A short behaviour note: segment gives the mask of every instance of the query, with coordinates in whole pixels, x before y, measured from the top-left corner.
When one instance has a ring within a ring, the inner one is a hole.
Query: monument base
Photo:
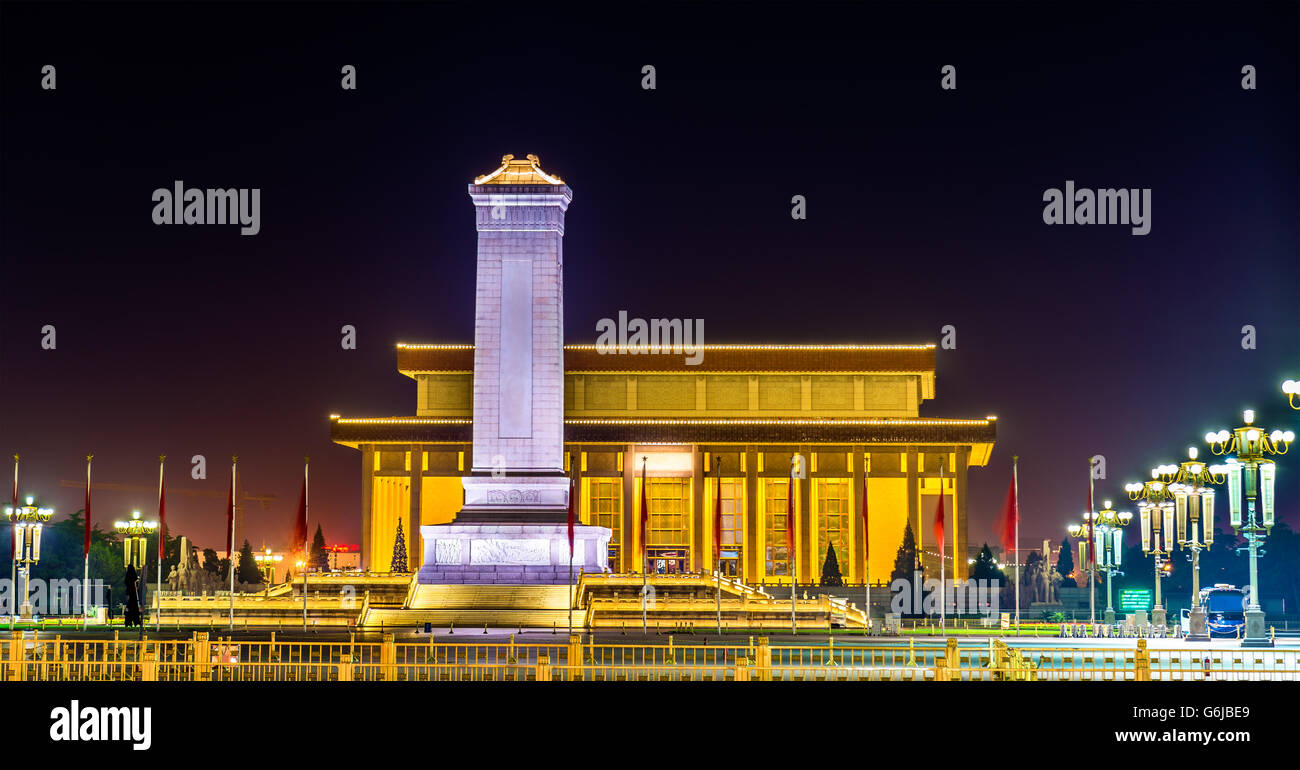
[[[1191,609],[1189,613],[1189,627],[1187,640],[1197,642],[1210,641],[1208,630],[1207,616],[1203,607],[1198,606]]]
[[[1273,640],[1266,634],[1265,615],[1263,611],[1257,607],[1249,607],[1244,611],[1245,621],[1245,634],[1241,643],[1241,647],[1251,647],[1270,648],[1274,646]]]
[[[568,584],[570,577],[570,558],[567,523],[461,523],[459,515],[456,524],[421,526],[424,548],[424,565],[416,576],[419,584],[473,584],[554,585]],[[608,572],[608,544],[612,534],[609,528],[575,524],[572,569],[575,578],[581,572]]]

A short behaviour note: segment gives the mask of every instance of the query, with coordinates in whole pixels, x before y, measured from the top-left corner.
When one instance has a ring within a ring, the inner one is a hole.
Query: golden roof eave
[[[540,168],[538,155],[528,154],[525,160],[516,160],[514,154],[503,155],[501,166],[494,171],[475,178],[473,184],[478,185],[533,185],[544,184],[557,186],[565,184],[561,178],[546,173]]]

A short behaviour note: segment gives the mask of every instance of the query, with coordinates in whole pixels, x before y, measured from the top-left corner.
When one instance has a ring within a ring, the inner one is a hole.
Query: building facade
[[[619,573],[715,570],[755,584],[818,581],[828,549],[833,546],[845,580],[887,582],[909,520],[928,567],[938,572],[938,546],[932,542],[932,524],[940,493],[945,494],[947,574],[959,580],[967,575],[967,470],[986,465],[994,445],[996,419],[921,418],[920,405],[935,396],[934,344],[913,345],[705,345],[699,365],[687,365],[685,356],[633,346],[564,345],[564,468],[576,481],[580,523],[612,529],[608,566]],[[410,569],[422,566],[421,526],[451,523],[464,504],[463,480],[477,464],[473,452],[474,345],[399,344],[397,370],[416,381],[415,414],[385,418],[330,417],[333,441],[359,450],[361,463],[362,569],[388,571],[398,522],[402,518]],[[721,543],[715,560],[713,514],[719,494],[722,508]],[[639,525],[644,471],[649,518],[645,545]],[[787,549],[786,518],[793,492],[795,549]],[[869,514],[867,532],[862,514],[864,480]]]

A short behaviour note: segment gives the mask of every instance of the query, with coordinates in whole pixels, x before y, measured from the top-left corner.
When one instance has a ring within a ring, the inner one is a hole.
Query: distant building
[[[339,571],[356,570],[361,569],[361,546],[356,544],[325,545],[328,556],[330,569]]]

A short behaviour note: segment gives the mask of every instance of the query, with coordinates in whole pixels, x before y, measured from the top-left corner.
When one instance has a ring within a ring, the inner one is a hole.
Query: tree
[[[395,538],[390,569],[391,573],[403,574],[408,572],[407,563],[407,555],[405,539],[401,519],[398,518]]]
[[[1058,559],[1056,567],[1057,572],[1064,578],[1072,579],[1075,568],[1073,557],[1073,551],[1067,538],[1063,538],[1061,542]]]
[[[826,587],[837,587],[843,585],[842,576],[833,544],[828,545],[826,557],[821,572],[821,581],[820,585]]]
[[[205,548],[203,551],[203,559],[202,568],[207,572],[219,575],[223,573],[221,566],[221,560],[214,548]]]
[[[1005,575],[998,566],[987,543],[985,543],[977,555],[970,572],[970,580],[997,580],[1001,582],[1005,582]]]
[[[310,551],[309,566],[318,571],[329,571],[328,553],[326,550],[326,542],[320,525],[319,523],[313,538]]]
[[[902,542],[897,552],[895,563],[891,576],[891,580],[902,579],[909,581],[913,579],[915,571],[919,569],[917,558],[916,542],[911,523],[910,518],[906,525]]]
[[[239,583],[254,585],[261,585],[264,579],[248,540],[244,541],[239,553],[238,569],[235,577]]]

